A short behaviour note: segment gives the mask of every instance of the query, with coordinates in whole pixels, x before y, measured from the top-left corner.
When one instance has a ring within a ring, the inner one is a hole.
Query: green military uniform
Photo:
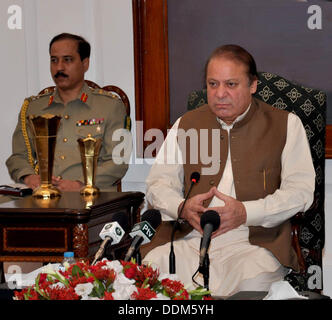
[[[108,92],[98,89],[92,89],[85,83],[81,90],[77,99],[70,102],[65,106],[56,90],[52,92],[37,96],[28,98],[29,103],[26,110],[26,116],[33,115],[54,114],[62,117],[57,136],[53,171],[53,175],[63,179],[84,181],[81,160],[77,138],[86,138],[90,133],[93,138],[103,138],[102,147],[100,151],[96,176],[96,185],[102,190],[116,190],[114,183],[125,175],[128,168],[128,164],[115,164],[112,157],[112,151],[119,141],[112,141],[112,135],[115,130],[124,128],[128,122],[125,107],[121,100]],[[13,153],[6,162],[11,178],[16,182],[22,182],[22,177],[26,175],[36,174],[31,162],[36,158],[32,131],[28,121],[26,121],[26,132],[22,127],[21,116],[22,118],[23,107],[20,114],[18,123],[13,135],[13,139],[12,143]],[[25,139],[28,139],[31,148],[32,160],[29,156],[29,151]]]

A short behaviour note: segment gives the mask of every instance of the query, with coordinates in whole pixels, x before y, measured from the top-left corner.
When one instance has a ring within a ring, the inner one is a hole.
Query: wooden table
[[[76,258],[91,259],[98,249],[101,241],[98,235],[105,224],[112,221],[112,216],[116,213],[126,214],[128,221],[128,227],[131,231],[132,226],[139,221],[139,209],[144,199],[144,194],[140,192],[102,192],[97,198],[84,198],[77,192],[63,192],[60,198],[49,200],[38,200],[30,196],[22,198],[12,198],[10,202],[0,203],[0,262],[11,261],[61,262],[63,258],[63,253],[67,251],[74,251]],[[120,243],[109,248],[108,253],[112,254],[114,259],[121,259],[132,241],[127,233]]]

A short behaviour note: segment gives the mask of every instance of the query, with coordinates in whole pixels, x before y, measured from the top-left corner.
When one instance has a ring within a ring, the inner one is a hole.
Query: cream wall
[[[2,46],[0,64],[2,75],[0,79],[1,102],[0,133],[1,144],[0,161],[0,175],[2,184],[11,182],[4,164],[11,152],[11,137],[17,121],[17,117],[24,97],[37,94],[40,89],[53,84],[49,72],[48,43],[54,35],[65,31],[79,34],[87,38],[92,46],[90,69],[85,77],[102,85],[110,84],[119,85],[127,94],[131,104],[131,117],[133,121],[133,133],[135,137],[135,106],[133,41],[132,0],[24,0],[0,0],[0,37]],[[328,233],[332,228],[332,219],[328,211],[332,209],[332,160],[327,160],[326,165],[326,246],[324,254],[324,293],[332,296],[332,235]],[[149,163],[131,165],[123,181],[123,191],[132,190],[145,191],[145,180],[150,168]],[[10,16],[7,12],[9,6],[14,4],[21,6],[23,15],[22,30],[9,30],[7,23]]]
[[[82,35],[92,44],[92,50],[90,68],[85,77],[101,85],[112,84],[121,87],[127,94],[131,104],[131,118],[135,120],[133,37],[132,14],[131,0],[70,0],[22,0],[18,1],[10,0],[1,0],[0,5],[0,34],[2,45],[0,64],[2,75],[0,80],[3,99],[1,104],[2,114],[7,116],[0,118],[0,132],[2,151],[0,155],[0,161],[3,165],[11,152],[11,136],[16,124],[19,110],[25,97],[37,94],[41,89],[53,84],[49,71],[49,62],[48,47],[50,39],[55,35],[62,32],[69,32]],[[7,21],[10,16],[7,12],[9,6],[14,4],[21,6],[23,14],[22,30],[8,30]],[[144,181],[146,170],[139,170],[144,176],[133,174],[130,169],[127,175],[128,183]],[[5,164],[0,169],[1,183],[11,183]]]

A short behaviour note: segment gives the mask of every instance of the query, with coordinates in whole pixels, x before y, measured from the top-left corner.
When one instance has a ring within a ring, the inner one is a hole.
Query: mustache
[[[231,104],[231,101],[227,99],[217,99],[217,103],[224,104]]]
[[[54,76],[56,78],[60,77],[60,76],[68,78],[68,75],[64,73],[61,71],[57,72]]]

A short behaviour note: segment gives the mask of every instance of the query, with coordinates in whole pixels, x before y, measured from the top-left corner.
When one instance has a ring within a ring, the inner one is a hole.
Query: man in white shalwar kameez
[[[253,123],[259,116],[257,110],[266,110],[266,106],[262,109],[259,102],[251,96],[257,90],[257,74],[255,62],[249,53],[239,46],[228,45],[216,49],[210,57],[206,65],[206,78],[208,105],[199,115],[187,116],[189,123],[199,123],[201,114],[203,123],[206,112],[212,113],[217,122],[216,127],[220,127],[227,141],[227,147],[224,166],[218,181],[202,192],[189,197],[182,212],[181,218],[185,219],[194,229],[184,237],[174,242],[174,249],[176,260],[176,272],[180,280],[186,284],[195,286],[192,277],[198,268],[200,243],[203,232],[200,225],[200,215],[211,208],[220,215],[220,227],[213,234],[209,250],[210,268],[209,288],[214,295],[224,296],[231,295],[239,291],[268,291],[271,283],[283,279],[291,267],[284,264],[268,249],[262,246],[252,244],[249,238],[249,227],[275,228],[284,223],[298,212],[306,211],[312,203],[315,184],[315,174],[306,134],[300,119],[294,114],[283,111],[280,122],[284,121],[284,131],[285,141],[279,143],[282,147],[278,161],[280,162],[279,186],[271,192],[250,200],[239,201],[237,196],[239,192],[238,182],[234,177],[239,164],[250,170],[250,163],[260,162],[259,150],[250,146],[245,159],[239,159],[233,141],[236,136],[234,128],[238,125],[240,129],[248,125],[260,127],[259,123]],[[184,199],[185,167],[188,155],[183,159],[183,150],[179,145],[179,125],[187,119],[181,116],[174,124],[157,156],[147,179],[147,200],[152,207],[160,210],[164,221],[176,220]],[[152,250],[145,256],[144,262],[153,262],[165,273],[169,273],[169,259],[170,245],[167,243]],[[265,191],[269,182],[268,170],[262,169]],[[268,135],[259,133],[259,140],[255,141],[257,149]],[[198,272],[194,281],[203,285],[203,276]],[[274,141],[268,141],[269,148],[274,149]],[[246,131],[249,144],[251,138],[250,131]],[[248,147],[242,140],[241,150]],[[207,208],[203,203],[212,198]],[[267,112],[260,112],[264,120]],[[269,153],[268,148],[263,153]]]

